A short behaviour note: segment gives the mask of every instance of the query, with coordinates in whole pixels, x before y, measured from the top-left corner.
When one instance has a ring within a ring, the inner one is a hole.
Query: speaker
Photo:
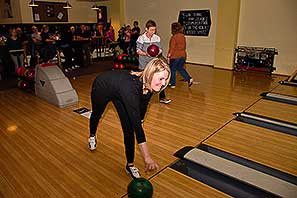
[[[69,80],[57,65],[53,65],[44,67],[40,65],[36,65],[35,80],[35,95],[45,100],[50,103],[55,105],[61,108],[71,105],[77,104],[78,102],[78,97],[76,91],[73,89],[71,84]]]

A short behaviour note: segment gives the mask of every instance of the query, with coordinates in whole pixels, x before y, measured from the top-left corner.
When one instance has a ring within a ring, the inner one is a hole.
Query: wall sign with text
[[[210,10],[188,10],[184,11],[180,11],[179,15],[178,22],[184,25],[184,31],[185,35],[196,36],[208,36],[209,34],[210,29],[211,25],[211,19]]]

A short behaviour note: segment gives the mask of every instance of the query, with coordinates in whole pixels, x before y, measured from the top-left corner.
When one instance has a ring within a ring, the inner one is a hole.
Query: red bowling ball
[[[115,69],[119,69],[119,63],[114,63],[113,68]]]
[[[159,47],[156,45],[153,44],[151,45],[147,48],[147,52],[150,56],[155,57],[159,54]]]
[[[119,69],[124,69],[125,67],[126,66],[122,63],[119,64]]]
[[[27,79],[30,80],[34,80],[35,74],[35,70],[33,68],[29,68],[27,74]]]

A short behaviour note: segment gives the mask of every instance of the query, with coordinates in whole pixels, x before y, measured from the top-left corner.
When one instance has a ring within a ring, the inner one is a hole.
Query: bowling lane
[[[170,168],[167,168],[151,179],[150,182],[152,183],[154,190],[154,197],[159,198],[168,197],[181,197],[194,198],[201,197],[199,198],[208,197],[228,197],[228,195],[221,192],[209,186],[189,177]]]
[[[247,112],[276,119],[292,123],[297,123],[297,109],[295,105],[282,103],[274,101],[267,100],[261,99],[248,109],[244,112]]]
[[[264,128],[256,126],[234,120],[221,129],[211,137],[203,143],[207,145],[211,146],[224,151],[253,161],[270,167],[284,172],[292,175],[297,176],[297,137],[282,133],[278,133],[274,131]]]
[[[286,95],[293,96],[297,97],[297,87],[292,86],[280,85],[278,86],[270,92],[275,93],[277,93]]]

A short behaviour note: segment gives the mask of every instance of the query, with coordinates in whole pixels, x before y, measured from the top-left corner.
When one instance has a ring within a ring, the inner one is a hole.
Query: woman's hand
[[[144,159],[145,165],[145,172],[149,171],[153,171],[159,169],[159,167],[157,163],[153,161],[149,156],[148,158]]]
[[[159,167],[157,163],[153,161],[151,157],[150,156],[148,149],[147,143],[145,142],[139,144],[140,150],[142,154],[144,160],[145,166],[145,172],[149,171],[153,171],[154,170],[159,169]]]

